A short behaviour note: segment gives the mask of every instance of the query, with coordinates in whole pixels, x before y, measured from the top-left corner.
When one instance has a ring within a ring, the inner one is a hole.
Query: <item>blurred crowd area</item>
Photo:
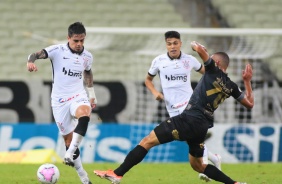
[[[4,80],[9,79],[38,78],[51,80],[51,67],[49,62],[38,62],[39,71],[37,75],[29,74],[25,69],[25,62],[29,54],[45,47],[51,44],[60,43],[65,43],[67,35],[67,28],[72,22],[81,21],[87,27],[131,27],[167,28],[171,29],[180,28],[218,28],[222,27],[239,28],[281,28],[282,22],[282,1],[278,0],[251,0],[247,1],[243,0],[234,1],[230,0],[122,0],[83,0],[79,1],[71,0],[26,0],[22,1],[14,0],[2,0],[0,3],[1,26],[0,33],[1,38],[0,63],[2,71],[0,75],[0,79]],[[165,52],[165,46],[163,42],[163,33],[153,37],[160,37],[151,43],[152,37],[145,35],[120,35],[113,38],[103,35],[92,33],[88,33],[87,38],[87,45],[95,56],[96,62],[94,66],[96,71],[95,76],[96,80],[114,80],[119,79],[123,80],[137,71],[141,73],[140,78],[144,76],[153,58],[156,56],[154,52],[143,52],[143,54],[136,55],[137,51],[143,49],[146,44],[154,45],[154,42],[162,42],[162,44],[155,44]],[[279,50],[263,61],[269,65],[274,74],[281,79],[279,68],[282,68],[280,49],[276,49]],[[219,45],[223,45],[219,38],[208,38],[201,40],[209,48],[215,48]],[[276,39],[277,48],[282,48],[281,36]],[[126,71],[125,66],[134,65],[134,72]],[[231,43],[227,41],[224,46],[227,50]],[[187,53],[191,52],[190,48],[184,48]],[[104,72],[105,68],[110,68],[109,72]],[[120,67],[115,63],[118,58]],[[152,50],[157,49],[153,47],[148,48]]]

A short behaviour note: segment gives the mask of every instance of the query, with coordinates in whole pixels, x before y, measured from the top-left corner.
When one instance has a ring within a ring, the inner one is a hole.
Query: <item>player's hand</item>
[[[203,50],[207,52],[207,51],[205,47],[206,46],[204,46],[199,43],[195,41],[192,41],[191,43],[191,47],[193,51],[199,52],[199,51]]]
[[[244,81],[251,81],[252,77],[252,66],[249,64],[248,63],[245,67],[245,68],[242,72],[242,77]]]
[[[92,99],[88,99],[90,100],[90,104],[92,109],[96,108],[97,104],[97,102],[95,98],[90,98]]]
[[[28,62],[27,63],[27,68],[29,72],[35,71],[36,72],[37,71],[37,67],[34,63]]]
[[[160,101],[164,100],[164,98],[163,94],[159,92],[159,93],[156,94],[155,97],[156,100]]]

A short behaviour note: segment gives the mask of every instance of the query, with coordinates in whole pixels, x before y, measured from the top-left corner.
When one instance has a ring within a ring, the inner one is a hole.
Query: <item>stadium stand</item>
[[[228,0],[211,0],[212,5],[213,3],[214,8],[218,10],[222,17],[225,17],[228,26],[239,28],[282,28],[282,1],[276,0],[258,0],[260,1],[254,0],[247,1],[241,0],[236,1]],[[276,43],[278,43],[277,48],[275,53],[270,56],[262,58],[264,63],[266,62],[276,75],[281,81],[282,78],[282,69],[277,69],[277,66],[280,66],[282,56],[281,52],[282,46],[281,41],[281,37],[277,37]],[[264,42],[260,41],[253,43],[258,45],[263,44],[268,40],[264,40]]]
[[[82,21],[86,26],[99,27],[193,27],[213,27],[218,26],[215,22],[211,23],[207,17],[212,16],[215,10],[225,18],[229,26],[241,28],[272,28],[276,28],[282,25],[282,20],[280,11],[279,1],[274,0],[268,1],[248,1],[247,5],[245,1],[241,0],[236,2],[229,0],[225,1],[221,0],[210,0],[214,8],[208,8],[208,1],[181,0],[175,1],[160,0],[156,1],[144,0],[146,1],[123,0],[119,1],[109,0],[98,0],[92,1],[88,0],[78,1],[71,0],[67,1],[61,1],[49,0],[51,1],[37,0],[18,1],[14,0],[5,0],[0,2],[1,17],[6,26],[1,29],[0,34],[3,38],[2,52],[7,49],[10,54],[10,58],[1,54],[2,63],[8,63],[4,59],[12,60],[16,63],[23,63],[29,53],[53,43],[52,40],[66,41],[66,27],[71,23],[75,21]],[[130,55],[130,51],[139,48],[142,50],[143,43],[139,42],[134,45],[128,43],[130,50],[128,52],[118,51],[119,42],[125,37],[111,40],[104,35],[104,40],[93,38],[88,45],[98,45],[93,47],[97,62],[95,67],[103,69],[103,65],[113,62],[106,58],[99,45],[112,44],[110,48],[112,52],[113,58],[116,53],[121,52],[125,55]],[[105,76],[103,71],[96,69],[96,79],[112,78],[109,76]],[[39,39],[35,40],[23,35],[24,32],[28,32],[46,39]],[[153,58],[152,53],[146,57],[143,57],[141,61],[147,66]],[[46,79],[51,79],[50,69],[46,66],[45,69],[38,72],[47,73],[42,75],[47,77]],[[4,78],[8,77],[17,78],[7,71],[9,73],[3,73],[0,78]],[[218,43],[204,40],[211,48]],[[49,65],[48,61],[43,63],[42,65]],[[19,61],[15,61],[15,59],[24,58]],[[158,2],[157,8],[153,5]],[[277,20],[271,21],[274,16]],[[21,12],[20,14],[14,12]],[[33,77],[34,75],[28,76]]]
[[[87,0],[78,1],[70,0],[61,1],[51,0],[28,0],[24,1],[10,0],[4,0],[0,2],[0,12],[2,25],[6,25],[0,31],[0,36],[2,36],[0,56],[1,60],[1,69],[4,64],[6,68],[12,68],[1,72],[0,79],[15,79],[25,77],[29,78],[38,77],[38,75],[30,74],[26,75],[26,71],[22,71],[22,67],[15,67],[15,65],[21,66],[25,65],[26,58],[28,54],[56,42],[53,40],[58,40],[62,42],[66,41],[67,29],[68,25],[76,21],[82,21],[86,26],[101,27],[170,27],[186,27],[190,25],[187,22],[183,21],[181,15],[176,12],[171,4],[165,0],[145,1],[123,0],[118,1],[112,0],[97,0],[93,1]],[[96,80],[108,78],[110,80],[112,76],[106,76],[102,69],[107,65],[111,65],[121,55],[125,58],[133,58],[129,50],[126,52],[118,50],[111,52],[111,58],[108,58],[109,54],[105,54],[103,51],[95,52],[97,62],[95,66],[96,70]],[[51,80],[51,72],[48,61],[40,63],[38,72],[45,80]],[[99,48],[99,45],[103,45],[108,39],[104,37],[106,40],[93,40],[100,41],[95,43],[91,42],[89,45],[97,45],[94,49]],[[115,46],[119,46],[119,42],[126,37],[122,37],[119,39],[115,39],[111,48],[113,51]],[[150,63],[153,57],[143,58],[146,62],[146,66]],[[135,44],[134,48],[142,46],[142,42]],[[157,7],[152,5],[158,3]],[[125,60],[124,64],[130,61]],[[14,64],[6,65],[11,62]],[[30,37],[36,37],[34,40]]]

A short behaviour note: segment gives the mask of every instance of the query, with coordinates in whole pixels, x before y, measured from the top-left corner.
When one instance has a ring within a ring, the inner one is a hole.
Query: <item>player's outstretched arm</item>
[[[197,52],[202,59],[204,63],[205,62],[208,61],[209,57],[209,55],[205,47],[199,43],[195,41],[192,41],[191,44],[192,49]]]
[[[155,87],[153,83],[153,77],[147,74],[145,81],[145,84],[146,86],[151,92],[154,96],[156,100],[163,100],[164,98],[163,94],[158,91]]]
[[[35,60],[40,59],[45,59],[47,57],[45,52],[43,51],[45,50],[41,50],[35,53],[33,53],[28,56],[27,67],[28,71],[32,72],[33,71],[37,71],[37,66],[35,64]]]
[[[244,99],[241,100],[241,104],[245,106],[245,107],[250,109],[253,108],[254,104],[254,98],[252,89],[251,85],[252,73],[252,66],[249,64],[248,63],[242,73],[242,77],[244,82],[245,90],[245,94]]]

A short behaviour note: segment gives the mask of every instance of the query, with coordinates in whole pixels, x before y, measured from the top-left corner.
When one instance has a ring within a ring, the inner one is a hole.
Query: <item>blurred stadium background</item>
[[[15,145],[9,145],[9,139],[0,139],[0,151],[8,151],[27,150],[33,148],[53,148],[60,152],[61,140],[56,136],[52,136],[45,132],[53,142],[47,145],[41,144],[24,145],[30,138],[43,135],[39,127],[17,127],[28,122],[40,126],[46,123],[54,125],[49,101],[52,72],[50,62],[43,60],[35,62],[40,70],[36,73],[29,73],[26,69],[26,61],[29,54],[52,44],[61,43],[66,43],[67,28],[72,22],[80,21],[87,27],[87,35],[85,47],[93,53],[95,60],[93,67],[96,93],[99,101],[99,107],[93,111],[88,141],[82,149],[92,153],[83,155],[86,162],[97,161],[119,161],[123,159],[125,153],[145,135],[159,122],[166,118],[165,105],[154,100],[152,95],[146,88],[143,83],[151,62],[157,55],[166,52],[163,35],[166,30],[178,30],[182,35],[183,46],[182,50],[197,57],[188,44],[195,39],[206,46],[210,53],[217,51],[225,51],[231,56],[231,65],[229,69],[229,75],[243,87],[241,79],[241,72],[247,62],[251,63],[254,68],[253,85],[255,97],[255,108],[250,111],[243,108],[232,99],[220,107],[215,116],[215,124],[217,128],[211,129],[212,135],[209,143],[219,145],[219,150],[211,148],[214,152],[221,152],[226,161],[236,162],[241,161],[282,161],[281,127],[282,117],[282,95],[281,90],[282,68],[282,0],[163,0],[42,0],[1,0],[0,5],[1,25],[0,34],[1,38],[0,61],[1,72],[0,77],[0,122],[2,122],[0,138],[9,135],[11,140],[15,137],[21,141]],[[109,139],[114,136],[126,137],[129,141],[128,145],[121,139],[119,151],[112,149],[115,153],[122,152],[115,158],[106,158],[100,157],[98,151],[91,152],[102,140],[107,138],[109,147],[115,145],[116,139]],[[183,161],[187,157],[183,153],[183,160],[175,160],[174,156],[178,154],[178,143],[161,147],[150,155],[147,161]],[[199,74],[193,73],[192,79],[194,87],[200,78]],[[23,138],[21,131],[29,130],[34,133]],[[111,123],[119,124],[109,128]],[[126,129],[130,132],[122,134]],[[51,133],[56,127],[52,126]],[[162,156],[165,151],[167,155]]]

